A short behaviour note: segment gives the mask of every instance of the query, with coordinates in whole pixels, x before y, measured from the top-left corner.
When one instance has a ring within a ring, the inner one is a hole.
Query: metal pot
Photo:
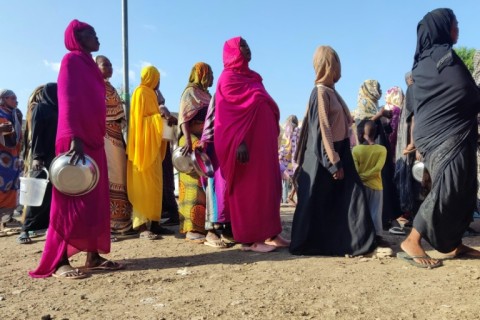
[[[183,156],[181,150],[182,147],[179,146],[173,151],[172,156],[172,161],[174,166],[179,172],[186,173],[191,173],[193,170],[193,166],[192,164],[189,156]]]
[[[423,162],[417,160],[414,163],[413,167],[412,165],[412,174],[415,180],[422,183],[425,166]]]
[[[177,147],[172,154],[172,161],[174,166],[179,172],[186,173],[190,173],[194,170],[198,175],[206,177],[213,177],[214,173],[213,166],[208,155],[204,152],[202,152],[197,149],[192,152],[186,156],[183,156],[181,152],[181,147]]]
[[[95,161],[89,156],[85,154],[85,164],[80,160],[75,166],[69,163],[71,156],[64,153],[55,157],[50,166],[50,179],[55,188],[66,195],[75,196],[85,195],[95,188],[99,179],[99,168]]]
[[[191,160],[193,167],[198,174],[205,177],[213,177],[214,175],[214,171],[213,166],[210,159],[207,154],[196,149],[191,155]]]

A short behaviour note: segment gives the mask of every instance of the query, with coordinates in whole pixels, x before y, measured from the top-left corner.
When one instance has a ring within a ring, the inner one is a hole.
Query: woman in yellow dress
[[[160,78],[160,73],[153,65],[142,68],[141,75],[141,83],[134,91],[131,100],[131,104],[128,133],[127,152],[128,157],[127,170],[127,185],[128,197],[133,207],[133,228],[140,232],[140,238],[152,240],[159,238],[158,231],[162,208],[163,175],[162,162],[165,156],[167,143],[162,139],[163,129],[163,124],[155,91],[159,88]]]

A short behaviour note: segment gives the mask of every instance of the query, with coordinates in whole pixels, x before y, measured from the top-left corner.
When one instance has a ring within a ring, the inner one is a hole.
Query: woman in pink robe
[[[216,102],[214,130],[215,134],[214,144],[221,170],[225,178],[227,191],[226,196],[230,207],[231,221],[235,241],[243,243],[242,250],[265,252],[271,251],[278,247],[286,247],[290,243],[278,235],[282,230],[280,218],[281,180],[278,158],[279,110],[277,105],[264,88],[261,76],[249,68],[248,64],[251,58],[251,52],[245,40],[237,36],[225,42],[223,54],[224,69],[218,81],[215,98]]]
[[[68,258],[81,251],[88,252],[84,270],[116,270],[123,267],[119,264],[102,258],[98,253],[110,253],[110,227],[108,173],[103,138],[106,132],[106,122],[105,85],[100,71],[91,56],[91,52],[98,51],[100,43],[92,26],[74,19],[68,26],[65,32],[65,46],[70,51],[63,58],[58,78],[58,100],[59,110],[56,143],[56,155],[68,152],[72,156],[71,163],[76,163],[84,160],[84,154],[92,157],[99,167],[99,182],[93,190],[83,196],[68,196],[53,188],[49,227],[45,246],[40,263],[36,270],[30,272],[30,277],[39,278],[52,276],[70,279],[85,278],[87,274],[71,267]]]

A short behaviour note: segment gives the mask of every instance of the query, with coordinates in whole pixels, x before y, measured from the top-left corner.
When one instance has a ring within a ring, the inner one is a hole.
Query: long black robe
[[[355,168],[350,148],[349,138],[334,143],[335,151],[339,154],[343,168],[345,178],[341,180],[334,180],[329,170],[332,166],[325,152],[319,126],[317,88],[314,88],[311,95],[307,115],[303,123],[304,128],[302,140],[306,138],[306,147],[303,156],[303,161],[297,178],[298,186],[298,201],[294,215],[291,238],[290,253],[298,255],[323,255],[342,256],[346,254],[353,255],[361,255],[372,251],[376,248],[374,227],[370,214],[363,184]]]
[[[56,83],[48,83],[44,88],[42,94],[42,101],[38,103],[32,113],[32,139],[31,144],[32,160],[43,160],[45,167],[48,169],[55,155],[55,141],[57,128],[58,116],[57,87]],[[52,185],[49,183],[43,199],[42,205],[37,207],[27,207],[25,220],[21,230],[25,231],[34,231],[48,228],[49,222],[50,207],[52,192]],[[47,174],[43,171],[33,171],[30,176],[45,179]]]

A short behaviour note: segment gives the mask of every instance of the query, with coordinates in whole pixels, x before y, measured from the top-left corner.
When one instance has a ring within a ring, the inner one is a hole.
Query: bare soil
[[[443,267],[431,270],[417,268],[395,258],[341,257],[302,257],[289,255],[287,248],[266,254],[240,251],[238,245],[228,249],[221,250],[202,245],[188,243],[176,236],[166,236],[161,240],[126,239],[113,243],[111,253],[105,257],[127,264],[126,270],[114,272],[99,272],[84,280],[32,279],[26,273],[37,266],[44,244],[44,237],[34,238],[31,245],[20,245],[15,242],[16,236],[0,237],[0,319],[88,319],[188,319],[192,320],[221,319],[480,319],[480,260],[445,260]],[[293,208],[281,207],[285,236],[289,239]],[[399,250],[399,244],[403,237],[385,234],[395,253]],[[86,255],[80,254],[71,258],[73,266],[82,266]],[[464,238],[464,243],[479,248],[480,237]],[[439,258],[439,252],[430,250],[429,254]],[[480,221],[476,220],[474,227],[480,231]]]

